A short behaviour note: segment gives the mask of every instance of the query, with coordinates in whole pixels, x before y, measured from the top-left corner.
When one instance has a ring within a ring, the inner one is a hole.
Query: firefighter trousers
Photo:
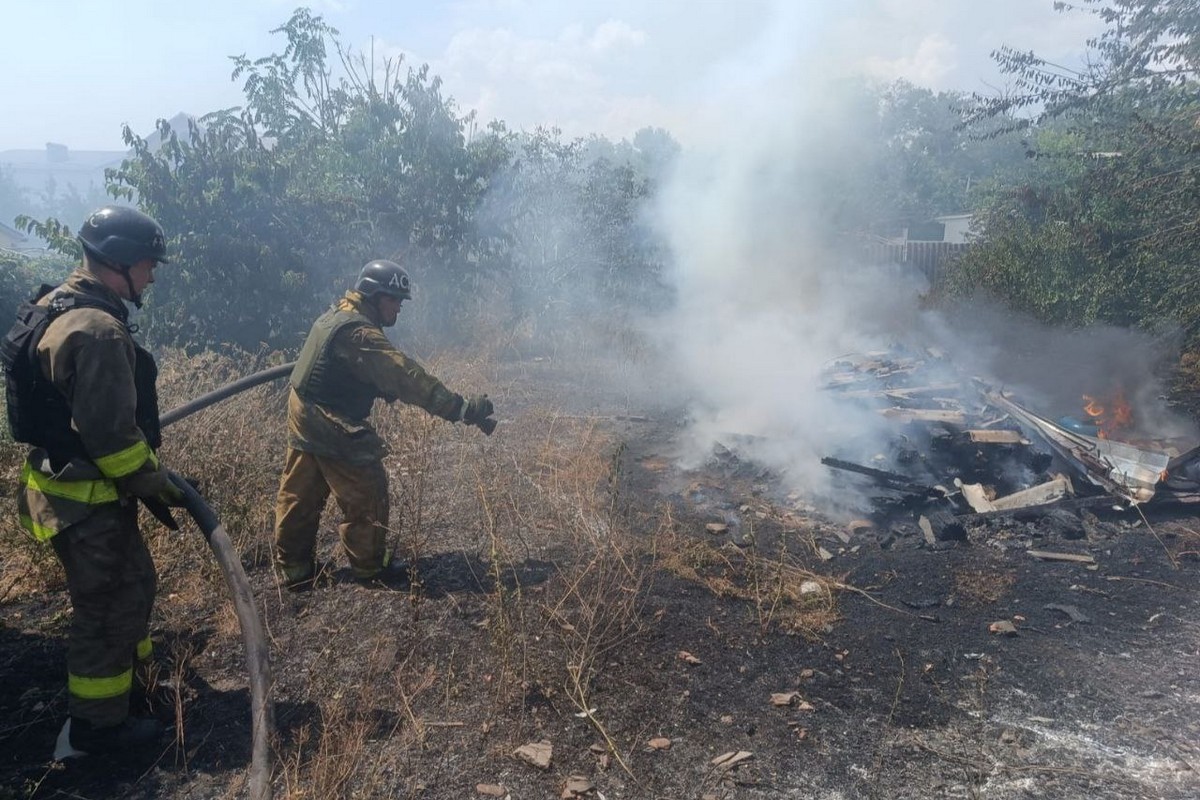
[[[354,573],[359,577],[370,577],[379,573],[386,564],[386,537],[389,514],[388,479],[381,460],[360,464],[315,455],[304,451],[288,448],[276,505],[276,560],[287,578],[293,580],[307,578],[313,567],[316,541],[321,515],[331,492],[344,516],[339,528],[340,539]]]
[[[138,526],[136,503],[99,505],[88,517],[53,536],[51,543],[64,569],[73,611],[67,653],[69,710],[70,716],[87,720],[98,728],[121,723],[129,714],[129,699],[135,671],[144,672],[152,656],[149,624],[157,583],[153,561]]]

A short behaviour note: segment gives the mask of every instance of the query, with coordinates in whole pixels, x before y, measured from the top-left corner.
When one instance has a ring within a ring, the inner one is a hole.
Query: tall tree
[[[287,37],[284,52],[253,60],[235,57],[234,79],[242,79],[247,106],[210,115],[182,134],[160,123],[161,147],[126,133],[135,154],[112,176],[121,193],[138,199],[176,238],[180,278],[148,307],[149,329],[158,340],[204,346],[230,342],[249,348],[295,344],[315,310],[332,300],[368,258],[400,255],[420,268],[448,272],[456,280],[431,281],[433,285],[458,286],[472,268],[470,215],[497,164],[508,158],[502,146],[468,145],[463,132],[471,118],[459,115],[426,68],[402,70],[400,62],[375,63],[342,47],[335,30],[303,8],[276,32]],[[330,56],[336,53],[340,76],[334,77]]]

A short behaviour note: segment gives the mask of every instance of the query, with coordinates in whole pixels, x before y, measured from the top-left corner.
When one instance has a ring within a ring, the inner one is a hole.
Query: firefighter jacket
[[[314,323],[292,373],[288,410],[288,447],[317,455],[357,463],[368,463],[382,458],[387,448],[368,420],[375,398],[414,404],[435,415],[454,421],[460,418],[464,398],[448,390],[443,383],[394,346],[383,331],[377,312],[361,293],[351,290]]]
[[[88,296],[103,308],[89,306],[72,308],[53,317],[37,345],[36,354],[43,375],[65,400],[70,413],[54,424],[71,428],[56,432],[47,439],[64,445],[33,448],[23,466],[18,502],[21,524],[41,541],[90,516],[98,506],[125,501],[130,494],[152,494],[155,486],[166,486],[167,473],[160,465],[144,427],[157,446],[157,398],[154,392],[155,369],[152,357],[133,342],[123,300],[84,268],[73,271],[64,284],[38,301],[45,306],[63,294]]]

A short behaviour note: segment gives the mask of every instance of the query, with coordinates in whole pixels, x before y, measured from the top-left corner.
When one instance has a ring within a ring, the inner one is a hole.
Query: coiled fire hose
[[[250,800],[268,800],[272,797],[271,780],[271,737],[275,730],[274,707],[270,697],[271,677],[268,645],[249,582],[241,564],[240,557],[216,514],[194,487],[180,476],[172,472],[170,478],[173,484],[183,492],[185,509],[196,522],[213,552],[231,593],[242,635],[250,684],[252,723],[252,755],[249,780]],[[289,374],[294,362],[258,372],[201,396],[160,416],[160,426],[164,427],[238,393]]]

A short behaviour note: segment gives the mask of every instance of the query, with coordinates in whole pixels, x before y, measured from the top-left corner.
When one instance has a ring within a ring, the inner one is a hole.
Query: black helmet
[[[406,270],[398,264],[392,261],[379,259],[368,262],[362,269],[354,288],[366,296],[372,296],[378,293],[386,294],[401,300],[411,299],[410,279]]]
[[[110,205],[99,208],[88,217],[79,232],[78,239],[88,254],[109,266],[127,267],[145,259],[153,259],[158,262],[167,263],[165,237],[162,227],[151,217],[131,207]]]

